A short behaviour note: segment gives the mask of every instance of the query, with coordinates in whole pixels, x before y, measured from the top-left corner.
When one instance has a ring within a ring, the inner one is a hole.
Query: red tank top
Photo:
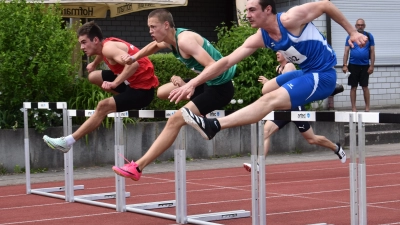
[[[157,87],[159,84],[158,78],[154,75],[154,67],[148,57],[143,57],[137,61],[139,64],[139,66],[135,73],[130,76],[127,80],[130,84],[128,85],[132,88],[139,89],[149,89]],[[139,49],[133,45],[118,38],[111,37],[107,38],[103,41],[103,46],[106,42],[111,41],[121,42],[128,46],[128,54],[133,55],[139,51]],[[119,64],[111,65],[107,59],[103,55],[103,59],[113,73],[117,75],[121,73],[124,69],[124,65]]]

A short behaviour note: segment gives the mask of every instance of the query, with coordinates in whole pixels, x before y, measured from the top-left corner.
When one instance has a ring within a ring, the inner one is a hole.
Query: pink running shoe
[[[138,171],[138,163],[137,165],[134,161],[130,162],[129,161],[125,159],[128,163],[129,164],[126,164],[122,167],[113,166],[112,168],[115,173],[126,178],[129,178],[135,181],[138,181],[140,178],[142,173]]]

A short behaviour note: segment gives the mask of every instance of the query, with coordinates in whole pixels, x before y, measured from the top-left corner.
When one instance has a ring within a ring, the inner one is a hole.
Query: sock
[[[143,172],[138,168],[140,167],[136,167],[136,169],[139,173]]]
[[[211,124],[212,122],[213,126],[211,126],[211,130],[215,132],[216,133],[220,131],[221,129],[221,127],[219,122],[215,117],[213,120],[212,118]]]
[[[339,149],[339,146],[336,144],[335,143],[336,147],[335,153],[338,153]]]
[[[76,141],[73,137],[72,135],[67,135],[69,136],[65,137],[65,139],[67,146],[70,146],[76,142]]]

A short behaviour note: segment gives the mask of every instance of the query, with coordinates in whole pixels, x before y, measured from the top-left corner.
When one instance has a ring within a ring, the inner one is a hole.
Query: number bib
[[[287,60],[288,61],[295,64],[300,64],[304,62],[307,58],[307,56],[303,55],[299,52],[292,46],[285,51],[280,51],[282,54]]]

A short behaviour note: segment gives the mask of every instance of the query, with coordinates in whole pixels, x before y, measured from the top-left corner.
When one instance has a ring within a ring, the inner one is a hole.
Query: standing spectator
[[[351,100],[352,110],[354,113],[356,110],[356,92],[358,84],[362,87],[364,96],[365,106],[365,110],[367,113],[370,109],[370,93],[368,87],[369,76],[373,73],[374,69],[375,55],[374,37],[369,33],[364,30],[366,26],[364,20],[360,18],[356,22],[355,26],[358,32],[362,33],[368,37],[368,41],[364,47],[360,47],[353,41],[354,48],[350,48],[349,43],[349,36],[347,36],[345,46],[343,61],[343,67],[342,69],[344,73],[350,72],[350,76],[348,78],[348,85],[351,86],[350,96]],[[348,60],[349,52],[350,50],[350,57],[349,64],[347,64]]]

